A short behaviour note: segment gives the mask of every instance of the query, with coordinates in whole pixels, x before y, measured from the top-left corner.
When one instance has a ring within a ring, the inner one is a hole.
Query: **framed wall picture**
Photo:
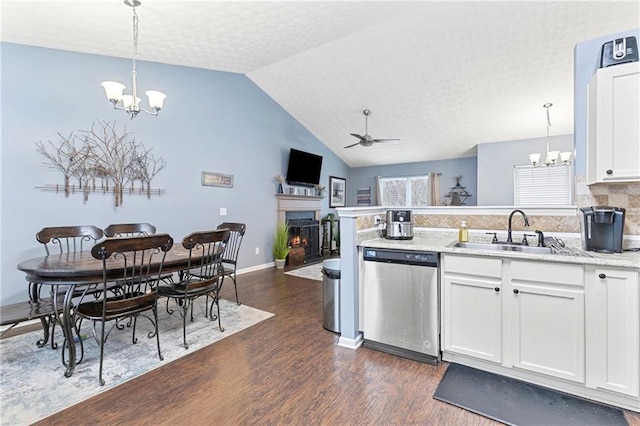
[[[228,188],[233,188],[233,175],[229,175],[217,173],[202,171],[202,186],[214,186]]]
[[[346,179],[337,177],[330,176],[329,184],[330,206],[331,208],[340,207],[346,207]]]

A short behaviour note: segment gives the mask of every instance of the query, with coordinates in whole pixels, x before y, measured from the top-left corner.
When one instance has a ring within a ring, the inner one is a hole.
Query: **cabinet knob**
[[[613,170],[609,169],[607,171],[606,169],[606,173],[607,175],[611,175],[613,174]]]
[[[599,276],[600,279],[606,279],[607,277],[604,273],[600,273]]]
[[[519,292],[519,290],[517,289],[513,289],[513,293],[516,294],[520,293]]]
[[[496,292],[500,292],[500,288],[499,287],[495,287],[494,290]]]

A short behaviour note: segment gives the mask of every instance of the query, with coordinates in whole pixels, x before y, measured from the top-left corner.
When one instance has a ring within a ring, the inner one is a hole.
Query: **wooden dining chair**
[[[45,227],[36,234],[37,241],[43,244],[47,255],[58,253],[75,253],[90,249],[97,241],[104,237],[104,233],[100,228],[90,225],[85,225],[81,226]]]
[[[75,311],[76,319],[74,326],[74,331],[78,337],[84,319],[92,321],[93,335],[100,348],[99,383],[101,387],[105,382],[102,376],[105,342],[110,333],[115,329],[123,329],[127,326],[132,326],[132,343],[137,343],[136,332],[137,319],[142,316],[150,321],[155,331],[148,333],[149,338],[156,337],[159,359],[163,360],[160,345],[157,308],[158,286],[166,254],[173,245],[173,238],[167,234],[158,234],[150,236],[108,239],[98,243],[90,250],[93,257],[102,261],[103,269],[103,281],[95,286],[101,291],[102,296],[98,301],[85,290]],[[107,292],[108,286],[114,282],[119,285],[121,291],[115,293]],[[114,275],[114,261],[119,265],[117,274]],[[106,324],[111,322],[111,327],[106,331]],[[146,316],[146,312],[151,312],[153,317]],[[83,340],[79,340],[82,349]]]
[[[129,224],[111,224],[104,229],[105,236],[109,238],[114,238],[131,237],[152,235],[156,233],[156,227],[148,223],[131,223]],[[173,282],[173,273],[169,273],[162,276],[161,280],[168,283]]]
[[[193,301],[202,296],[208,297],[205,306],[205,314],[213,321],[217,319],[220,331],[225,331],[221,324],[219,301],[219,292],[223,277],[223,269],[221,263],[225,248],[229,238],[230,230],[224,229],[199,232],[195,232],[185,237],[182,242],[183,247],[189,251],[188,265],[181,277],[180,281],[172,284],[159,286],[158,291],[161,296],[167,297],[167,312],[171,314],[175,311],[169,308],[169,300],[173,300],[183,320],[183,344],[185,348],[189,348],[186,338],[186,324],[188,315],[193,322]],[[217,310],[216,314],[212,313],[215,304]],[[209,306],[208,299],[212,298],[212,302]]]
[[[104,235],[109,238],[116,237],[128,237],[139,236],[152,235],[156,233],[156,227],[148,223],[132,223],[130,224],[112,224],[108,226],[104,229]]]
[[[223,282],[225,277],[229,277],[233,282],[237,304],[240,305],[238,294],[236,275],[237,261],[243,237],[246,231],[246,225],[242,223],[225,222],[217,226],[217,229],[228,229],[230,232],[230,236],[222,260],[222,264],[224,271]]]
[[[57,349],[57,344],[54,339],[57,316],[60,311],[64,289],[52,287],[50,296],[41,295],[42,286],[36,282],[29,282],[29,301],[14,305],[10,311],[12,315],[5,316],[0,322],[11,321],[13,328],[18,322],[38,318],[42,322],[44,338],[36,343],[40,347],[45,346],[50,338],[52,349]],[[36,233],[36,240],[44,246],[46,255],[70,253],[76,253],[89,249],[99,240],[103,237],[103,231],[98,227],[91,225],[82,225],[80,226],[69,226],[45,227]],[[81,294],[80,287],[74,296]]]

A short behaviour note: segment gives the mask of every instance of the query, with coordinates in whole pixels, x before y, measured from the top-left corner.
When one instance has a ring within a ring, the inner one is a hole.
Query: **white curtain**
[[[440,179],[441,173],[435,172],[430,172],[429,175],[429,183],[430,189],[429,193],[430,205],[432,206],[436,206],[440,205]]]

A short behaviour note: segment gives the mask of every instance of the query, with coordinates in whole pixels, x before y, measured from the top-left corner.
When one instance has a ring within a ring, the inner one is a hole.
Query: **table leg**
[[[62,362],[67,368],[65,372],[65,377],[71,377],[75,368],[76,362],[76,352],[75,343],[73,337],[73,319],[71,313],[73,294],[75,289],[75,285],[68,285],[65,294],[63,306],[63,311],[62,326],[64,337],[64,342],[62,350]],[[68,362],[65,364],[65,350],[68,349]]]

